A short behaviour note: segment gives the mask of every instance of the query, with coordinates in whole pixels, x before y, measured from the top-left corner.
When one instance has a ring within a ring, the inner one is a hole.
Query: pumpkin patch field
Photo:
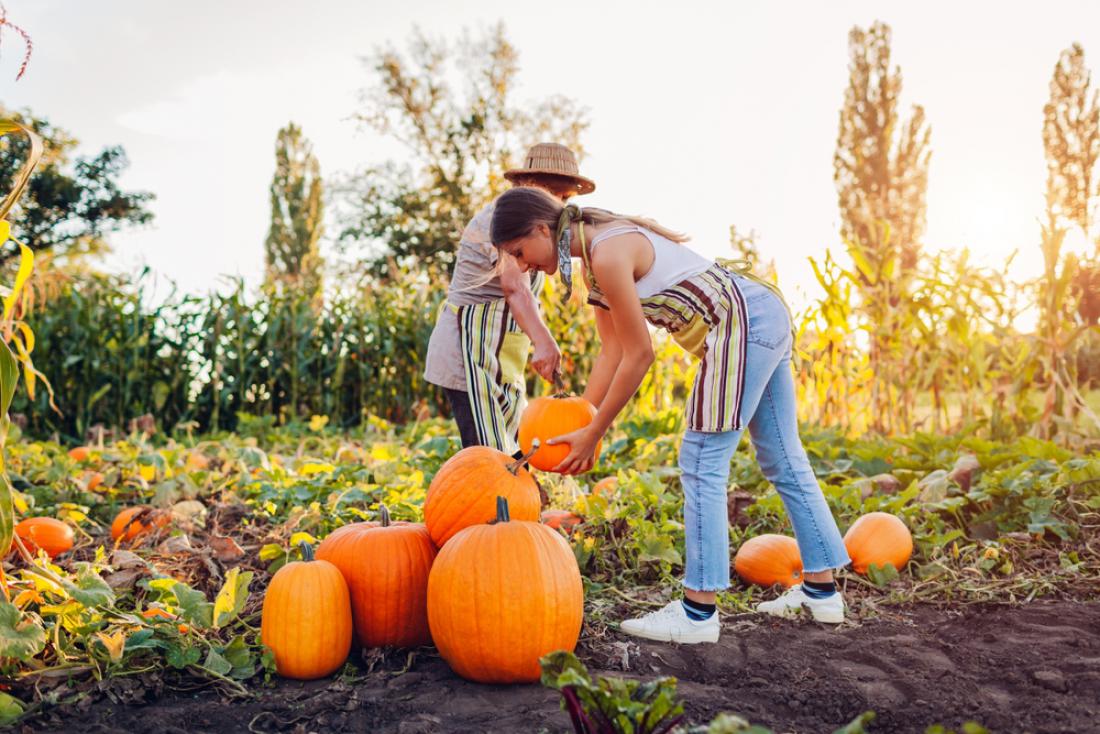
[[[682,498],[675,461],[680,416],[671,412],[627,419],[610,434],[594,471],[574,478],[545,473],[484,449],[463,451],[438,418],[399,426],[374,417],[362,429],[340,432],[318,420],[275,427],[270,419],[243,419],[239,431],[201,436],[134,433],[121,440],[72,448],[24,439],[8,443],[8,460],[22,545],[4,558],[7,601],[0,600],[0,721],[31,731],[129,731],[168,730],[183,717],[193,731],[572,731],[569,700],[590,716],[613,708],[655,730],[674,721],[681,731],[872,731],[979,730],[1088,731],[1100,706],[1100,458],[1025,437],[1009,443],[919,435],[898,439],[847,440],[829,432],[805,434],[812,463],[846,539],[854,564],[838,576],[850,615],[838,628],[756,615],[752,607],[798,580],[802,565],[777,493],[761,476],[747,440],[735,457],[729,506],[733,587],[718,597],[724,632],[718,645],[661,645],[619,633],[618,621],[660,607],[677,589],[683,558]]]

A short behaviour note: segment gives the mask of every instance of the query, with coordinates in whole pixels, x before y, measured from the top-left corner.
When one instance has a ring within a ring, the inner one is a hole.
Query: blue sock
[[[835,582],[813,582],[804,580],[802,583],[802,590],[805,595],[813,599],[822,599],[827,598],[836,593],[836,587]]]
[[[682,600],[682,605],[686,614],[692,621],[705,621],[714,615],[716,611],[716,604],[705,604],[693,601],[685,597]]]

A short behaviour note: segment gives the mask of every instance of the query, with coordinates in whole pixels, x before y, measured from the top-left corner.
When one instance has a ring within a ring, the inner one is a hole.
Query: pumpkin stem
[[[385,504],[381,504],[379,511],[381,527],[389,527],[391,521],[390,514],[388,508]]]
[[[312,546],[304,540],[299,542],[299,547],[301,551],[303,561],[308,562],[312,562],[314,559],[314,552]]]
[[[507,466],[508,471],[513,475],[517,475],[519,471],[539,449],[541,444],[540,439],[536,438],[532,441],[531,450]]]
[[[507,499],[502,496],[497,496],[497,511],[496,522],[498,523],[510,521],[509,509]]]
[[[554,372],[553,381],[555,392],[554,397],[557,398],[567,397],[567,392],[560,370]]]

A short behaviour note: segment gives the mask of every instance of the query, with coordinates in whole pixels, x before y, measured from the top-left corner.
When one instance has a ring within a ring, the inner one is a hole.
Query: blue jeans
[[[843,541],[799,438],[791,360],[792,346],[790,318],[779,297],[760,284],[736,275],[737,284],[745,299],[748,313],[746,359],[742,414],[749,417],[748,427],[762,473],[778,490],[792,524],[806,573],[840,568],[850,562]],[[717,591],[729,587],[730,569],[727,488],[731,460],[738,446],[742,431],[707,433],[688,430],[683,437],[679,458],[685,497],[684,510],[686,550],[684,587],[699,591]]]

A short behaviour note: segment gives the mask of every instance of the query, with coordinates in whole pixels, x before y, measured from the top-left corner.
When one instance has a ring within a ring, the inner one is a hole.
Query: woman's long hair
[[[549,194],[539,189],[527,187],[517,187],[504,192],[496,201],[490,229],[491,242],[496,246],[530,234],[538,224],[546,224],[552,232],[556,231],[561,216],[566,206]],[[690,239],[685,235],[669,229],[646,217],[620,214],[601,209],[568,205],[576,214],[571,215],[571,221],[579,221],[594,225],[617,221],[626,221],[654,232],[674,242],[682,244]]]

